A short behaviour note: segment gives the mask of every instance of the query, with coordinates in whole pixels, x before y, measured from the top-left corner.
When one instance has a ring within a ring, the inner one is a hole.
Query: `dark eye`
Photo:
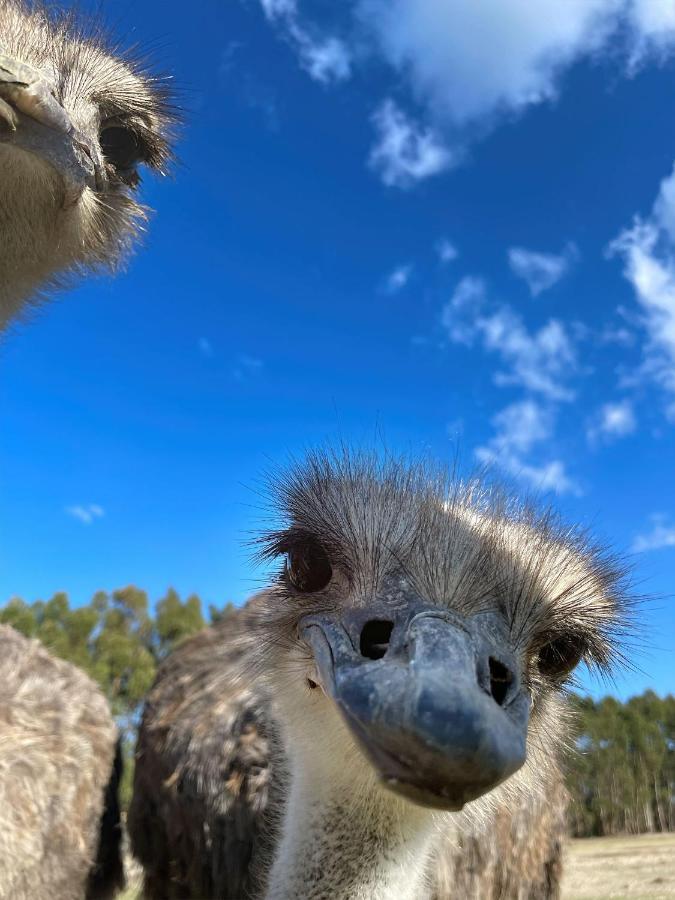
[[[559,637],[543,646],[539,651],[537,661],[539,670],[543,675],[555,679],[565,678],[579,663],[585,651],[584,642],[576,636],[567,635]]]
[[[327,553],[319,542],[312,538],[307,538],[290,549],[287,554],[286,569],[286,576],[295,589],[304,593],[309,593],[321,590],[329,584],[332,576],[332,568]]]
[[[119,170],[123,171],[131,169],[143,159],[144,155],[142,146],[136,134],[132,131],[119,125],[104,127],[100,134],[101,151],[106,160]]]

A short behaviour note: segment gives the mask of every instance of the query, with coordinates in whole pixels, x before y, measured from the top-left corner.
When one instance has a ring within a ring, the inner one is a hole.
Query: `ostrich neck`
[[[426,864],[433,845],[435,832],[432,814],[427,810],[409,804],[377,786],[365,761],[350,759],[351,765],[324,764],[308,754],[290,761],[291,782],[283,820],[282,834],[267,882],[266,900],[385,900],[418,900],[430,895],[425,876]],[[363,766],[365,774],[355,779],[354,768]]]

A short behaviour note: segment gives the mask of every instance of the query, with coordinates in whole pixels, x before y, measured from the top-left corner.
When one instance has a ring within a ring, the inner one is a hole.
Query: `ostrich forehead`
[[[463,482],[438,466],[347,454],[312,454],[307,461],[272,480],[274,501],[287,527],[270,536],[265,553],[271,556],[310,535],[324,546],[335,569],[347,576],[350,588],[340,594],[344,603],[365,602],[393,579],[401,580],[427,601],[468,614],[488,608],[502,608],[512,627],[529,639],[538,631],[566,633],[576,631],[604,643],[621,618],[626,601],[621,567],[579,529],[565,526],[548,510],[540,512],[497,488],[486,488],[478,480]]]
[[[71,14],[55,15],[42,3],[25,3],[20,0],[0,0],[0,47],[5,52],[42,71],[52,79],[58,100],[72,113],[84,118],[91,117],[93,106],[99,119],[117,116],[138,116],[152,131],[164,128],[173,118],[168,99],[169,93],[162,81],[147,74],[142,64],[122,57],[118,47],[106,48],[104,35],[93,25],[87,29]],[[167,153],[166,145],[157,146],[157,153]]]

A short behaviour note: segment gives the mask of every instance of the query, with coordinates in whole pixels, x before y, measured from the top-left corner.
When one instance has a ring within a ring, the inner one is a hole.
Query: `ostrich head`
[[[106,48],[98,33],[87,34],[71,16],[52,17],[43,5],[15,0],[0,0],[0,327],[17,313],[25,302],[62,281],[64,275],[92,268],[114,268],[124,257],[146,215],[136,197],[140,167],[143,163],[160,172],[168,160],[171,116],[166,87],[137,64]]]
[[[459,484],[451,475],[422,466],[361,456],[318,454],[273,480],[274,501],[285,525],[265,538],[263,556],[284,558],[274,587],[254,603],[260,659],[290,738],[289,751],[301,769],[310,769],[323,754],[325,772],[340,770],[351,793],[397,795],[422,806],[458,811],[489,792],[524,766],[521,774],[507,783],[518,784],[529,771],[531,781],[553,761],[566,729],[560,721],[562,692],[578,662],[605,669],[617,654],[617,639],[628,610],[620,569],[581,533],[477,484]]]

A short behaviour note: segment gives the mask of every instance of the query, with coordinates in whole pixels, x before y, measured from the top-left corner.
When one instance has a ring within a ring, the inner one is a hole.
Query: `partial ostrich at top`
[[[136,197],[139,164],[146,163],[159,171],[169,157],[169,128],[172,117],[164,86],[137,64],[105,46],[102,35],[84,30],[72,16],[53,16],[45,4],[0,0],[0,330],[46,292],[83,270],[116,266],[134,241],[146,215]],[[123,881],[120,853],[121,826],[116,791],[121,771],[116,729],[108,704],[94,682],[74,666],[54,658],[36,641],[31,641],[4,625],[0,629],[0,898],[15,900],[78,900],[110,897]]]
[[[149,74],[141,64],[125,57],[116,49],[108,49],[102,35],[84,30],[71,15],[53,16],[46,5],[15,0],[0,0],[0,329],[35,300],[86,270],[117,268],[133,244],[147,215],[136,196],[141,163],[161,172],[168,159],[172,113],[165,83]]]
[[[564,688],[579,661],[604,670],[618,654],[618,640],[631,606],[619,567],[581,533],[477,483],[464,484],[432,467],[347,453],[310,455],[307,462],[272,478],[272,496],[282,523],[262,540],[262,557],[284,560],[272,583],[239,613],[185,643],[163,665],[147,701],[138,743],[134,795],[128,821],[134,852],[145,867],[145,892],[149,898],[349,898],[387,900],[427,897],[550,897],[558,895],[565,803],[560,756],[569,734]]]

